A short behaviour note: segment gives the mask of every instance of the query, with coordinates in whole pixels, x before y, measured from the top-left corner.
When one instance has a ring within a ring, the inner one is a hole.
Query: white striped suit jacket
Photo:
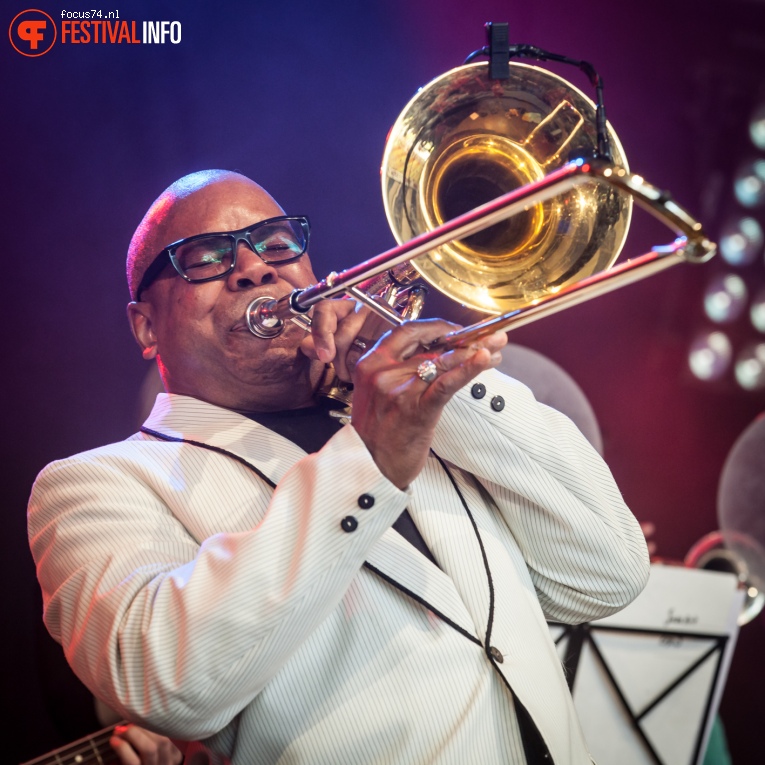
[[[161,395],[145,427],[153,431],[49,465],[37,479],[30,502],[30,539],[44,596],[46,623],[78,675],[100,698],[127,717],[182,740],[202,740],[215,756],[237,763],[523,763],[512,692],[531,714],[557,765],[590,762],[545,618],[568,622],[596,619],[622,608],[642,590],[649,571],[643,535],[600,458],[565,416],[536,403],[526,387],[493,371],[481,376],[487,396],[474,399],[468,385],[444,411],[427,465],[406,493],[383,478],[351,425],[342,429],[317,454],[306,457],[300,448],[241,415],[187,397]],[[406,506],[440,566],[436,567],[389,527]],[[498,394],[505,408],[496,412],[489,403]]]

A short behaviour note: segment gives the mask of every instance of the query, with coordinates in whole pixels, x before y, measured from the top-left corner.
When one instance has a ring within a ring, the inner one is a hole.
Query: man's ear
[[[154,359],[157,355],[157,338],[154,329],[152,317],[152,307],[150,303],[133,301],[128,304],[127,309],[127,313],[132,332],[137,342],[142,350],[142,355],[144,359],[149,360]]]

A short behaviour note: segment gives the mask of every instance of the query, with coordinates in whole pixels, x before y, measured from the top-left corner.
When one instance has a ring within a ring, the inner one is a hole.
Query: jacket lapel
[[[487,570],[479,540],[471,517],[462,502],[462,496],[469,497],[473,507],[473,486],[466,486],[459,471],[452,468],[448,473],[437,458],[431,457],[427,462],[420,476],[413,484],[413,493],[410,512],[427,545],[447,576],[461,603],[468,612],[473,633],[484,639],[489,620],[490,606],[490,590]],[[460,489],[455,488],[452,477]]]
[[[300,447],[239,413],[188,397],[172,394],[159,394],[155,405],[144,427],[172,438],[198,442],[232,454],[254,466],[276,485],[290,468],[306,454]]]
[[[364,566],[444,620],[474,642],[481,644],[473,622],[451,578],[442,570],[436,566],[393,529],[388,529],[369,551]]]
[[[437,532],[437,518],[432,517],[445,497],[422,494],[414,483],[410,512],[426,542],[444,570],[437,567],[393,529],[388,529],[369,551],[365,567],[436,614],[475,642],[480,642],[477,636],[482,635],[485,626],[485,614],[478,621],[484,626],[477,629],[450,575],[455,566],[445,566],[439,552],[445,550],[444,535]],[[160,394],[144,427],[170,438],[199,443],[228,453],[251,464],[276,485],[291,467],[306,455],[305,451],[290,441],[236,412],[212,405],[190,397],[171,394]],[[445,486],[451,515],[465,513],[453,488]],[[465,533],[474,536],[469,524],[455,532],[458,539]],[[480,572],[483,576],[483,565],[479,556]]]

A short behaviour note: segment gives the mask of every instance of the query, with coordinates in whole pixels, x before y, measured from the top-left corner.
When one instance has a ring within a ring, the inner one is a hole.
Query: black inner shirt
[[[338,432],[343,425],[338,417],[332,415],[332,411],[341,412],[340,404],[327,399],[312,407],[272,412],[242,412],[247,417],[296,444],[309,454],[319,451],[334,434]],[[434,564],[438,565],[406,508],[394,523],[393,528]]]

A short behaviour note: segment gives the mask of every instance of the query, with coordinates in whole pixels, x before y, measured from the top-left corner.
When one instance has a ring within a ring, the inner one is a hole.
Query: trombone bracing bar
[[[431,347],[452,347],[463,346],[497,330],[518,327],[654,274],[680,262],[704,262],[716,253],[716,245],[708,239],[700,223],[667,195],[640,177],[601,159],[577,159],[550,173],[541,179],[502,195],[404,243],[339,273],[334,272],[316,284],[279,299],[260,298],[248,306],[246,317],[250,331],[261,337],[271,337],[280,333],[285,320],[307,312],[319,301],[345,293],[357,296],[356,287],[383,272],[451,241],[464,238],[584,183],[594,180],[630,194],[638,204],[675,231],[677,238],[672,244],[655,248],[646,254],[537,299],[531,305],[448,334]],[[365,303],[391,323],[397,323],[390,315],[391,311],[370,300]]]

